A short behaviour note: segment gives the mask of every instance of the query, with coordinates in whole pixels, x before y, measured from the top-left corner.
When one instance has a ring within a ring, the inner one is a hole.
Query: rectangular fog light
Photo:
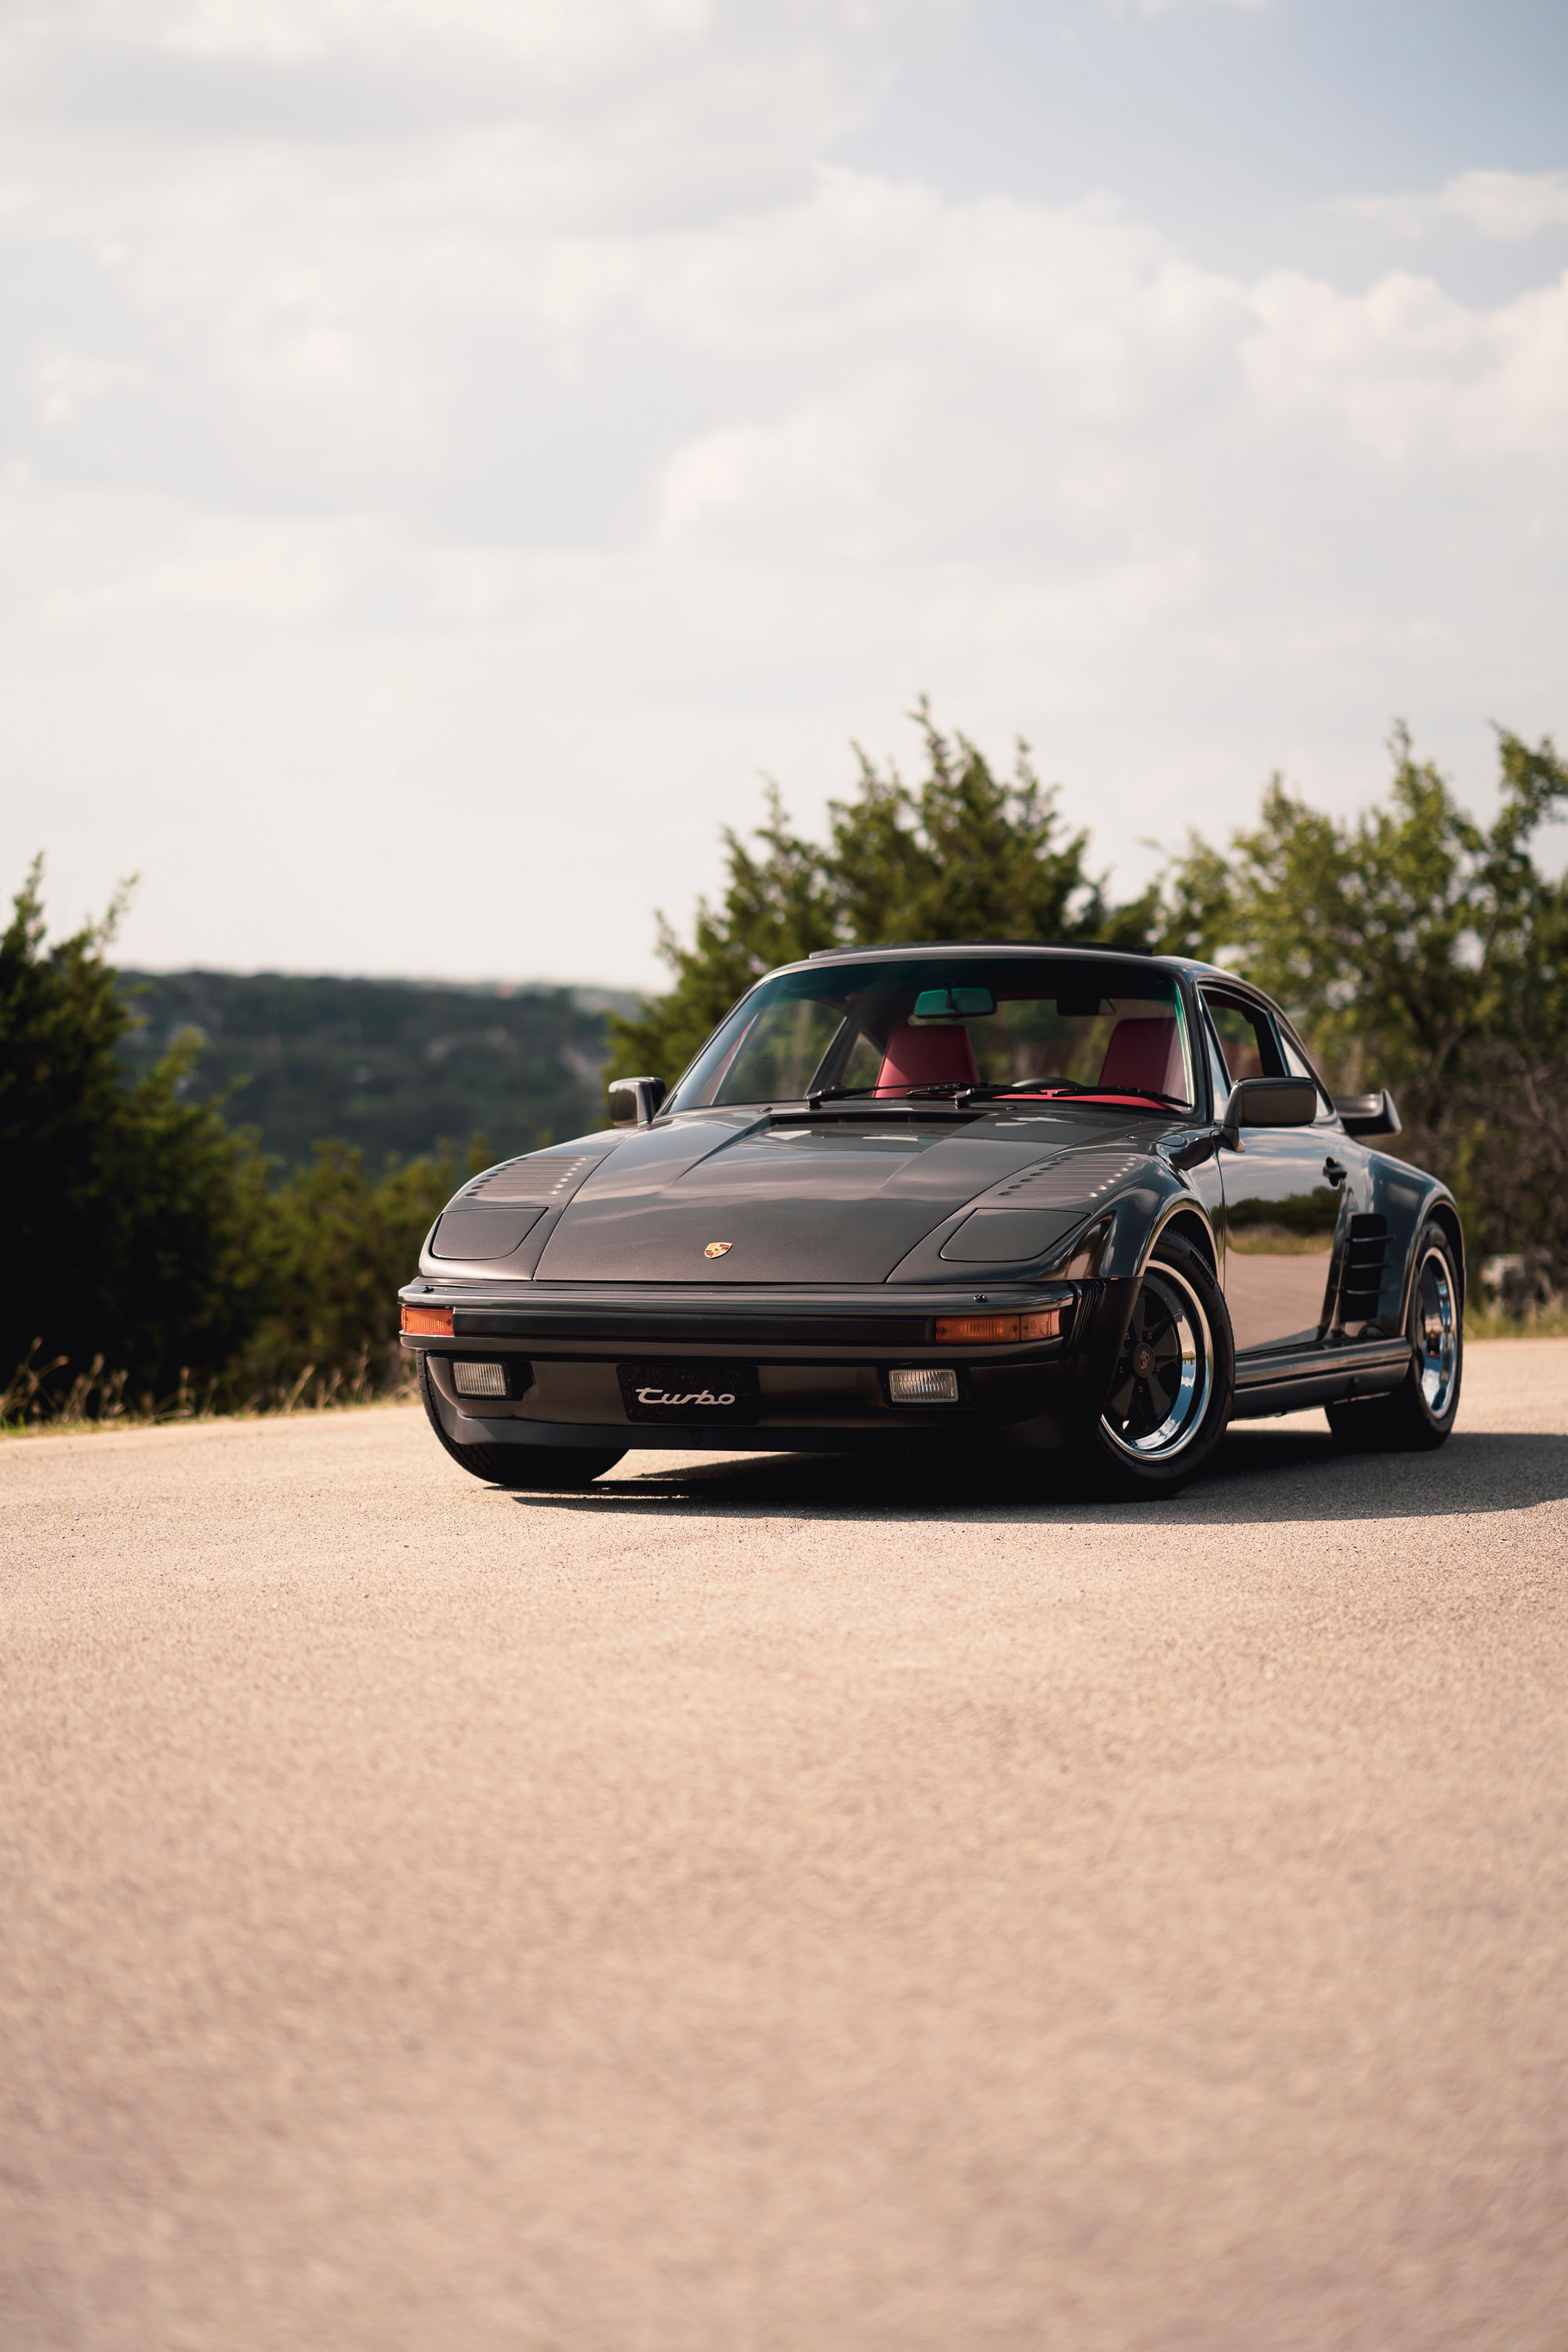
[[[507,1391],[505,1365],[500,1360],[494,1359],[485,1361],[455,1361],[452,1368],[455,1386],[458,1393],[467,1395],[505,1397]]]
[[[907,1369],[890,1370],[889,1376],[889,1395],[892,1402],[907,1404],[959,1402],[959,1384],[956,1371],[949,1369]]]

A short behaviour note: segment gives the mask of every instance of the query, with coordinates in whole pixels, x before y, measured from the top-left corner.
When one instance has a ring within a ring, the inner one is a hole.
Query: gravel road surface
[[[1238,1432],[1205,1481],[1175,1503],[1116,1508],[807,1458],[630,1456],[590,1495],[515,1497],[466,1478],[408,1410],[5,1444],[0,2344],[16,2352],[1557,2352],[1568,2346],[1568,1341],[1474,1346],[1458,1435],[1435,1458],[1339,1459],[1318,1415]]]

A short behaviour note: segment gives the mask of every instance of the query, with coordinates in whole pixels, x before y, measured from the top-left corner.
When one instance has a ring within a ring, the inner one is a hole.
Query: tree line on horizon
[[[1020,744],[1010,774],[998,774],[969,738],[940,731],[920,706],[924,772],[914,783],[861,756],[854,797],[830,803],[826,840],[796,835],[775,791],[751,839],[725,831],[726,887],[717,907],[700,901],[688,940],[658,919],[672,985],[635,1016],[611,1015],[611,1076],[652,1072],[672,1082],[740,995],[766,970],[819,949],[938,938],[1099,940],[1216,961],[1255,980],[1288,1008],[1336,1091],[1390,1085],[1405,1122],[1399,1151],[1445,1177],[1461,1203],[1473,1257],[1504,1250],[1568,1266],[1568,882],[1541,866],[1537,835],[1568,809],[1568,772],[1549,738],[1534,748],[1500,730],[1498,814],[1483,827],[1397,729],[1386,798],[1348,821],[1317,811],[1277,776],[1265,788],[1257,823],[1218,847],[1194,835],[1139,896],[1118,901]],[[280,1179],[255,1129],[229,1119],[234,1096],[195,1102],[186,1085],[201,1040],[188,1032],[141,1073],[126,1073],[124,1043],[138,1020],[108,956],[121,903],[70,937],[47,941],[35,865],[0,940],[0,1134],[15,1253],[0,1314],[0,1366],[26,1364],[0,1407],[0,1418],[271,1405],[383,1392],[400,1380],[394,1304],[431,1222],[463,1175],[493,1156],[482,1136],[368,1171],[357,1148],[331,1139]]]
[[[121,1050],[139,1018],[107,953],[124,906],[121,893],[100,920],[48,944],[35,861],[0,940],[0,1165],[4,1166],[14,1273],[0,1306],[0,1366],[14,1367],[0,1418],[46,1419],[68,1403],[71,1418],[286,1403],[314,1381],[316,1396],[380,1393],[398,1376],[391,1301],[414,1265],[422,1236],[463,1175],[456,1147],[368,1172],[358,1149],[330,1139],[280,1181],[254,1128],[228,1121],[229,1096],[193,1100],[184,1087],[201,1050],[201,1033],[188,1028],[143,1072],[126,1071]],[[468,1160],[490,1156],[476,1138]]]
[[[1064,823],[1058,787],[1043,786],[1021,741],[1010,774],[999,774],[969,738],[940,731],[923,702],[913,715],[921,731],[924,773],[911,783],[860,753],[856,795],[829,803],[826,840],[799,836],[771,786],[765,819],[748,840],[725,830],[726,881],[721,903],[699,902],[689,940],[659,918],[659,947],[673,983],[636,1019],[612,1015],[613,1076],[655,1074],[673,1082],[736,1001],[766,970],[826,949],[944,938],[1094,941],[1217,962],[1254,981],[1288,1009],[1336,1093],[1389,1086],[1405,1121],[1397,1152],[1440,1174],[1456,1191],[1475,1256],[1515,1251],[1568,1269],[1568,877],[1548,874],[1536,855],[1542,827],[1568,814],[1568,770],[1549,737],[1534,747],[1499,729],[1499,810],[1489,826],[1468,814],[1435,763],[1418,760],[1406,728],[1394,728],[1388,793],[1376,806],[1342,821],[1314,808],[1276,773],[1264,788],[1257,822],[1217,847],[1193,832],[1141,894],[1120,901],[1089,863],[1090,834]]]
[[[542,984],[501,985],[289,973],[121,971],[118,986],[132,1004],[134,1023],[121,1040],[120,1061],[132,1078],[146,1075],[186,1029],[200,1031],[202,1049],[183,1089],[185,1099],[235,1096],[234,1107],[282,1173],[309,1164],[318,1139],[330,1135],[362,1150],[368,1167],[440,1152],[442,1138],[482,1130],[499,1158],[522,1153],[554,1137],[574,1134],[597,1114],[606,1041],[604,992]]]

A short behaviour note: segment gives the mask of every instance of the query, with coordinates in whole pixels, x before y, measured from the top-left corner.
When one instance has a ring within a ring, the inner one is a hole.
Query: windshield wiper
[[[858,1098],[880,1098],[902,1104],[918,1096],[931,1096],[939,1099],[950,1099],[959,1092],[973,1092],[973,1083],[965,1080],[920,1083],[908,1082],[852,1087],[832,1087],[809,1090],[805,1097],[805,1103],[814,1108],[825,1102]]]
[[[1002,1101],[1010,1096],[1022,1096],[1027,1098],[1051,1098],[1060,1096],[1083,1099],[1135,1097],[1167,1106],[1185,1114],[1191,1107],[1179,1099],[1161,1091],[1132,1085],[1093,1086],[1067,1079],[1047,1082],[1025,1079],[1004,1086],[970,1086],[957,1097],[962,1101]]]
[[[982,1106],[963,1099],[966,1082],[941,1082],[928,1085],[900,1085],[896,1092],[890,1087],[828,1087],[811,1090],[802,1098],[804,1108],[768,1106],[768,1118],[773,1125],[805,1124],[815,1120],[832,1121],[844,1105],[846,1117],[865,1118],[882,1114],[899,1121],[923,1118],[963,1123],[979,1116]]]
[[[964,1089],[965,1098],[991,1100],[1004,1098],[1009,1095],[1018,1093],[1038,1097],[1092,1094],[1100,1090],[1077,1081],[1062,1078],[1047,1081],[1037,1079],[1023,1079],[1005,1084],[970,1083]]]
[[[1172,1108],[1184,1115],[1189,1115],[1193,1106],[1163,1091],[1130,1085],[1082,1090],[1103,1097],[1131,1097],[1148,1100]]]
[[[850,1087],[834,1087],[810,1090],[804,1098],[811,1109],[828,1102],[854,1099],[879,1099],[895,1108],[909,1107],[917,1097],[962,1105],[1004,1101],[1010,1095],[1046,1099],[1053,1097],[1141,1098],[1185,1112],[1190,1107],[1164,1092],[1133,1085],[1095,1086],[1065,1078],[1044,1082],[1028,1078],[1003,1085],[972,1081],[899,1082],[893,1085]]]

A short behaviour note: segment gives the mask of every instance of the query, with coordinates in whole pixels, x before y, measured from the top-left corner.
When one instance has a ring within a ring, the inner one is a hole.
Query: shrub
[[[36,862],[0,941],[0,1150],[10,1252],[7,1281],[0,1297],[0,1363],[16,1363],[39,1339],[44,1357],[66,1360],[49,1380],[51,1395],[98,1355],[126,1372],[132,1392],[160,1395],[177,1387],[183,1370],[201,1379],[218,1375],[257,1325],[268,1290],[274,1214],[267,1194],[265,1164],[251,1133],[230,1129],[216,1108],[182,1102],[181,1082],[195,1052],[195,1039],[184,1038],[134,1087],[123,1086],[115,1050],[131,1015],[116,994],[114,972],[104,955],[123,903],[118,898],[102,921],[47,946]]]

